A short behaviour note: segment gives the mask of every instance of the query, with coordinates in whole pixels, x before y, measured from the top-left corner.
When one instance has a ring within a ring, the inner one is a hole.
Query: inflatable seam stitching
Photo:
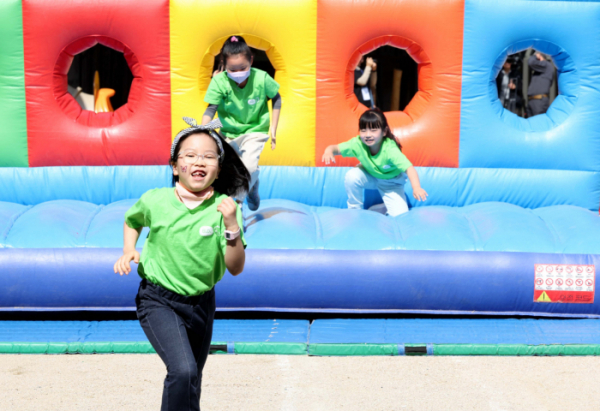
[[[94,218],[98,215],[103,208],[105,208],[105,205],[98,205],[94,213],[92,213],[84,225],[83,238],[83,242],[85,246],[88,246],[87,239],[87,235],[92,222],[93,222]]]
[[[6,244],[6,241],[8,237],[10,231],[13,227],[17,219],[19,218],[25,213],[30,210],[34,206],[30,205],[29,205],[22,211],[14,216],[13,217],[3,235],[2,240],[3,244]]]
[[[483,248],[481,243],[481,239],[479,235],[478,231],[473,222],[466,213],[465,213],[461,210],[460,215],[461,213],[463,217],[468,223],[470,231],[471,230],[474,248],[474,251],[483,251]]]
[[[554,246],[554,252],[556,253],[561,252],[559,253],[564,253],[565,244],[560,240],[560,236],[552,225],[547,222],[544,218],[530,209],[529,211],[539,219],[541,220],[546,228],[550,233],[551,234]],[[558,245],[560,245],[560,250],[558,249]]]
[[[403,236],[399,227],[398,220],[394,218],[393,222],[393,226],[394,234],[396,242],[396,245],[395,249],[401,250],[405,250],[406,249],[405,240]]]
[[[310,206],[310,211],[315,223],[315,248],[318,249],[325,249],[324,244],[322,232],[322,228],[320,220],[318,215],[315,211],[315,207],[314,206]]]
[[[325,206],[325,195],[326,189],[328,185],[327,182],[327,177],[328,179],[327,172],[323,173],[323,182],[321,186],[318,188],[320,188],[320,192],[319,197],[320,197],[320,201],[319,205],[322,207]],[[315,169],[318,168],[315,165]],[[315,170],[312,172],[317,171]],[[316,148],[315,151],[316,153]]]

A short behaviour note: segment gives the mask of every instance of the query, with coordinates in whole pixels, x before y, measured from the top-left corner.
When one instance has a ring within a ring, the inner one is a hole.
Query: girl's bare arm
[[[341,154],[339,150],[339,149],[338,145],[331,145],[326,148],[322,157],[322,161],[327,165],[331,163],[331,162],[335,163],[335,156]]]
[[[421,187],[419,178],[416,170],[413,165],[407,169],[406,173],[413,189],[413,197],[418,200],[422,201],[426,200],[428,195],[426,191]]]
[[[140,255],[135,248],[141,232],[142,227],[135,229],[131,228],[124,222],[124,243],[123,254],[115,264],[113,268],[115,273],[119,273],[121,275],[130,273],[131,269],[130,262],[133,260],[136,264],[139,263]]]

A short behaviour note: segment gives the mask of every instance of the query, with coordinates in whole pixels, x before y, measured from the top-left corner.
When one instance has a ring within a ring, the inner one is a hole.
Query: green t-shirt
[[[413,165],[400,150],[394,141],[388,138],[384,138],[380,150],[376,155],[372,156],[368,146],[362,142],[359,136],[338,145],[340,153],[343,157],[356,157],[369,174],[379,179],[390,179],[398,176]]]
[[[227,196],[215,192],[213,196],[191,211],[177,199],[174,188],[161,188],[147,191],[125,214],[125,222],[130,228],[149,227],[150,231],[142,252],[138,272],[141,277],[181,295],[191,296],[198,295],[210,290],[223,277],[226,267],[224,261],[227,242],[224,236],[225,227],[222,214],[216,208]],[[243,227],[241,211],[238,206],[237,213],[238,226]],[[243,232],[240,232],[242,243],[246,246]]]
[[[229,138],[235,138],[245,134],[257,132],[268,133],[270,120],[267,98],[272,98],[278,93],[279,84],[265,72],[258,69],[252,68],[245,88],[240,88],[235,81],[230,79],[225,71],[215,75],[211,81],[205,96],[205,102],[217,105],[218,116],[223,125],[220,132]]]

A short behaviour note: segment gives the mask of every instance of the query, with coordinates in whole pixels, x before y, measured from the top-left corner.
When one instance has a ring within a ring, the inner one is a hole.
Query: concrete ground
[[[533,410],[600,410],[600,389],[596,379],[600,374],[600,357],[327,357],[232,355],[210,355],[204,374],[202,406],[203,411],[242,410],[305,410],[360,410]],[[157,355],[134,354],[130,355],[0,355],[0,411],[146,410],[159,410],[165,368]]]

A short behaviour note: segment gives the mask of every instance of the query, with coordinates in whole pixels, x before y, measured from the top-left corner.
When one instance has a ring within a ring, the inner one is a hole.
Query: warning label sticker
[[[534,293],[533,298],[534,302],[573,303],[594,303],[595,279],[595,265],[567,265],[545,264],[535,264]]]

